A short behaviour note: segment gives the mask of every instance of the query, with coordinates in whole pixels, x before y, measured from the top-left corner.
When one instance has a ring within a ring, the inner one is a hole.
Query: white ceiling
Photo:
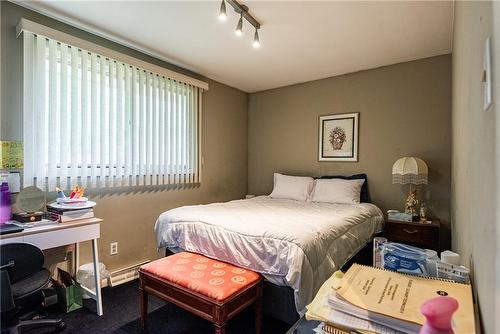
[[[452,40],[453,2],[447,1],[430,2],[426,1],[389,2],[369,1],[365,2],[349,1],[245,1],[251,12],[262,24],[260,34],[262,46],[259,50],[251,47],[253,32],[249,24],[244,24],[244,36],[237,38],[234,33],[238,17],[228,4],[229,19],[223,23],[217,20],[220,1],[36,1],[22,4],[28,7],[100,35],[125,44],[132,45],[145,52],[197,72],[207,77],[248,92],[253,92],[421,58],[450,53]]]

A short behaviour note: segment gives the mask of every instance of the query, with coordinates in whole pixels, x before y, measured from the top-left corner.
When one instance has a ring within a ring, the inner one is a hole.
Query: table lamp
[[[417,189],[412,189],[412,185],[427,184],[428,178],[428,168],[426,164],[422,159],[414,157],[402,157],[395,162],[392,169],[392,184],[410,184],[410,189],[405,204],[405,213],[410,214],[414,217],[418,216],[417,213],[417,206],[418,202],[417,197]]]

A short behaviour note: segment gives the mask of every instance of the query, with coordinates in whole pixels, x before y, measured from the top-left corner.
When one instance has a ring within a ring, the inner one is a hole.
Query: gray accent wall
[[[404,210],[404,201],[408,187],[392,184],[392,165],[399,157],[414,156],[422,158],[429,166],[429,185],[420,187],[420,200],[426,202],[433,216],[439,218],[443,225],[443,247],[449,247],[450,215],[449,211],[451,156],[451,55],[444,55],[330,78],[276,89],[250,94],[248,115],[249,119],[249,192],[258,195],[271,193],[273,183],[273,171],[294,175],[347,175],[364,172],[368,175],[369,191],[373,202],[385,211],[389,209]],[[359,112],[359,162],[318,162],[318,127],[319,115]]]

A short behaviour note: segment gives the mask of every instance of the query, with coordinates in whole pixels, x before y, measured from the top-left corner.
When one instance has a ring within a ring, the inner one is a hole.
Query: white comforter
[[[368,242],[371,236],[381,230],[383,219],[382,212],[375,205],[364,203],[355,205],[303,202],[291,200],[273,199],[266,196],[251,199],[203,205],[179,207],[161,214],[155,225],[158,247],[177,247],[202,254],[262,273],[267,277],[272,277],[273,282],[281,282],[293,288],[295,293],[296,310],[301,314],[305,311],[305,307],[313,298],[315,294],[325,280]]]

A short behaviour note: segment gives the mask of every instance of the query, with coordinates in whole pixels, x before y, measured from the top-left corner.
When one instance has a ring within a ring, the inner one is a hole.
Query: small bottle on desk
[[[10,191],[9,186],[6,180],[3,180],[0,186],[0,224],[3,224],[10,220],[11,220],[12,215],[11,204],[11,195]]]

